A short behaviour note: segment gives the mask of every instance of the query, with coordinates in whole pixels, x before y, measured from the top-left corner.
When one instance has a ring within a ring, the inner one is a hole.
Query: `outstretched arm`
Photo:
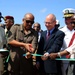
[[[70,53],[66,50],[56,53],[50,53],[49,56],[51,59],[55,59],[57,57],[61,57],[61,56],[69,54]]]

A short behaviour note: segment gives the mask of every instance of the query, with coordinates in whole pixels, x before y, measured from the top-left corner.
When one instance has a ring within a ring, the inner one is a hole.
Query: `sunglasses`
[[[72,20],[71,24],[75,24],[74,20],[73,22]]]
[[[30,23],[33,24],[35,22],[30,20],[26,20],[25,19],[26,23]]]

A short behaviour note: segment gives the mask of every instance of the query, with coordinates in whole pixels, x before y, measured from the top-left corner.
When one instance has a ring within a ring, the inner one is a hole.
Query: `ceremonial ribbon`
[[[70,59],[64,58],[57,58],[54,60],[60,60],[71,61],[75,61],[75,59],[74,59],[70,58],[72,59],[68,58]],[[32,56],[40,56],[40,57],[44,55],[39,54],[35,54],[31,53]],[[9,52],[9,50],[6,50],[0,49],[0,52],[5,52],[5,51]],[[8,62],[10,55],[8,55],[6,62]],[[23,56],[26,56],[28,54],[23,54]]]
[[[57,58],[54,60],[60,60],[71,61],[75,61],[75,59],[73,58],[68,58],[70,59],[64,58]],[[32,54],[30,55],[37,56],[42,56],[44,55],[38,54]],[[26,56],[26,54],[23,54],[23,56]]]
[[[60,60],[71,61],[75,61],[75,59],[73,58],[57,58],[54,60]]]
[[[30,55],[37,56],[42,56],[44,55],[38,54],[32,54]],[[23,56],[26,56],[28,54],[23,54]]]
[[[0,48],[0,52],[9,52],[9,50],[1,49]],[[6,60],[7,63],[9,59],[9,57],[10,55],[9,54]]]
[[[9,54],[6,60],[7,63],[8,61],[10,56]]]

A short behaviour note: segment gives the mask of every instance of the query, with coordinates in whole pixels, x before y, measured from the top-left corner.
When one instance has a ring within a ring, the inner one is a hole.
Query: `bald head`
[[[34,22],[34,15],[32,13],[29,13],[25,14],[25,15],[22,21],[23,21],[23,25],[25,30],[30,30],[31,29]]]
[[[47,14],[45,21],[45,25],[48,31],[49,30],[50,30],[55,27],[56,23],[56,18],[54,14],[49,14],[48,16]]]
[[[31,18],[29,19],[34,20],[34,15],[32,13],[28,13],[26,14],[25,14],[24,18],[26,19]]]
[[[53,20],[51,21],[56,21],[56,18],[54,14],[51,14],[47,15],[46,19]]]

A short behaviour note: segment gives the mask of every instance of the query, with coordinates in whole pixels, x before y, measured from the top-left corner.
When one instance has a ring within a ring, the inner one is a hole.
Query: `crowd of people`
[[[75,60],[74,62],[75,54],[75,9],[71,8],[67,8],[63,10],[64,17],[63,17],[65,20],[65,26],[61,28],[59,28],[60,24],[56,18],[57,17],[53,14],[48,14],[45,19],[44,23],[46,27],[46,29],[45,31],[41,29],[41,24],[38,22],[35,23],[35,16],[31,13],[26,13],[23,18],[22,20],[22,24],[16,24],[14,23],[15,21],[13,16],[5,16],[4,19],[5,23],[2,25],[0,25],[0,75],[75,75]],[[61,59],[61,58],[68,59],[73,59],[73,61],[55,60],[56,58]]]

